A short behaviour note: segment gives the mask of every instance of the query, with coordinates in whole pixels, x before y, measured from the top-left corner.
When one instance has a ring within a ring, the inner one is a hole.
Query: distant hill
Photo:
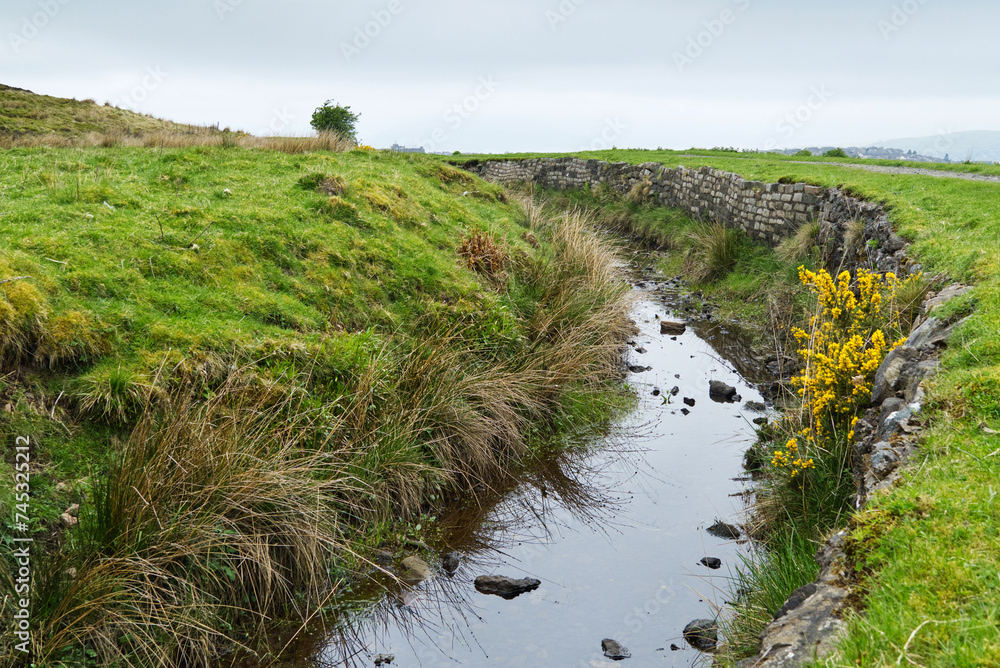
[[[0,136],[59,135],[65,137],[78,137],[93,133],[108,133],[147,134],[157,132],[194,132],[199,134],[217,132],[216,128],[184,125],[107,105],[98,105],[92,100],[81,101],[36,94],[30,91],[0,84]]]
[[[874,146],[898,148],[905,151],[910,150],[941,160],[947,158],[953,162],[1000,162],[1000,131],[969,131],[922,137],[895,139],[872,143]]]

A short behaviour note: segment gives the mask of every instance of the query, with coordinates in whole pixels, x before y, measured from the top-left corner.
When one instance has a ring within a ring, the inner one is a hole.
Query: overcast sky
[[[358,0],[354,1],[284,0],[3,0],[0,83],[61,97],[92,98],[184,123],[215,124],[260,134],[308,135],[311,112],[329,98],[360,112],[359,139],[378,148],[397,143],[440,151],[566,151],[610,147],[677,148],[728,146],[756,148],[852,144],[965,130],[1000,130],[1000,50],[996,46],[1000,3],[970,0],[842,0],[838,2],[757,0]]]

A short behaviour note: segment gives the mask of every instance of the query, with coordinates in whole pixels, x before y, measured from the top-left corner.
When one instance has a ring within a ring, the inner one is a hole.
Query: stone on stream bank
[[[449,552],[442,557],[442,567],[448,576],[452,576],[456,572],[460,565],[461,561],[461,554],[457,552]]]
[[[689,623],[683,630],[683,638],[694,648],[703,652],[711,652],[715,650],[717,642],[718,632],[718,628],[715,620],[703,619],[698,619]]]
[[[481,594],[496,595],[508,600],[512,599],[524,593],[532,591],[540,586],[540,580],[531,578],[515,579],[503,576],[480,576],[475,579],[475,587]]]
[[[417,556],[409,556],[401,561],[404,571],[401,577],[407,583],[413,585],[418,584],[433,577],[433,573],[430,567],[424,560]]]
[[[661,335],[678,336],[685,334],[687,327],[685,323],[661,321],[660,326]]]
[[[714,537],[735,540],[739,538],[741,534],[739,527],[719,521],[707,528],[707,532]]]
[[[736,388],[720,381],[712,380],[710,382],[709,393],[712,400],[719,403],[736,403],[742,399],[738,393]]]
[[[631,657],[630,651],[618,642],[612,639],[604,639],[601,644],[605,657],[617,661],[623,660]]]

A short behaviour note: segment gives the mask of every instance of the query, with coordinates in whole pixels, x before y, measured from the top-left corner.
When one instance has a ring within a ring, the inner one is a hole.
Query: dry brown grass
[[[277,615],[306,620],[336,585],[328,566],[347,557],[342,521],[358,498],[365,498],[364,484],[349,473],[343,454],[328,436],[338,430],[326,412],[309,409],[300,401],[304,394],[279,383],[262,386],[238,372],[212,399],[203,402],[188,393],[174,396],[169,414],[157,418],[148,413],[115,457],[106,481],[95,490],[81,519],[80,543],[87,557],[74,578],[56,587],[51,613],[39,633],[38,657],[49,661],[71,646],[95,647],[104,663],[120,665],[206,665],[233,622],[263,624]]]
[[[782,240],[775,250],[776,254],[782,261],[794,264],[807,258],[816,244],[820,230],[820,222],[815,221],[801,225],[796,231],[795,234]]]
[[[109,148],[123,147],[138,148],[185,148],[207,146],[228,146],[276,151],[293,154],[321,151],[342,152],[353,150],[356,146],[353,141],[332,133],[324,133],[311,137],[258,137],[241,133],[221,132],[212,128],[197,128],[191,131],[169,132],[165,131],[142,134],[130,134],[119,128],[101,132],[93,132],[76,137],[53,134],[43,135],[22,135],[17,137],[0,133],[0,149],[45,147],[52,148],[100,147]]]
[[[503,244],[497,241],[496,235],[477,229],[473,229],[463,239],[457,250],[458,254],[465,258],[467,265],[471,270],[488,277],[492,280],[502,280],[509,262],[509,255]]]

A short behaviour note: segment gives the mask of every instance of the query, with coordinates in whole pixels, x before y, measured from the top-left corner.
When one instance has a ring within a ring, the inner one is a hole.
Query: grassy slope
[[[0,84],[0,135],[27,135],[54,134],[66,136],[77,136],[92,132],[124,131],[129,130],[133,133],[149,133],[161,131],[187,131],[188,126],[158,119],[154,117],[110,106],[98,105],[91,100],[81,101],[36,94],[32,92]],[[197,128],[200,132],[206,129]]]
[[[104,517],[148,546],[151,528],[166,526],[143,510],[151,493],[159,494],[159,515],[184,511],[183,494],[206,484],[180,480],[175,495],[148,476],[173,469],[170,443],[144,445],[169,432],[191,462],[210,456],[189,424],[228,424],[232,410],[258,415],[230,440],[208,439],[205,447],[218,448],[260,447],[271,457],[299,457],[284,446],[271,448],[276,423],[306,424],[299,437],[320,446],[323,466],[339,472],[321,494],[345,514],[325,513],[329,544],[343,539],[346,525],[364,523],[351,540],[365,542],[383,530],[374,523],[400,513],[419,513],[444,492],[467,491],[521,456],[536,433],[575,427],[604,413],[593,397],[610,386],[623,326],[623,284],[612,269],[612,259],[576,225],[551,226],[531,217],[499,188],[425,157],[361,151],[296,154],[242,148],[196,147],[184,149],[84,148],[7,150],[0,155],[0,282],[0,303],[0,439],[9,444],[19,435],[33,438],[31,528],[54,549],[61,544],[87,585],[117,582],[87,575],[102,568],[85,542],[63,542],[59,513],[82,500],[88,513],[97,482],[110,475],[122,500]],[[476,230],[488,253],[494,241],[507,257],[495,260],[496,274],[471,271],[458,246]],[[183,412],[163,429],[146,408],[151,404]],[[317,483],[308,466],[290,467],[303,489]],[[11,518],[14,489],[0,487],[0,508]],[[271,405],[272,388],[291,388],[289,400]],[[219,402],[216,395],[236,389],[235,408]],[[99,554],[131,548],[117,538]],[[186,399],[166,403],[178,387],[188,388]],[[168,469],[128,463],[148,459],[168,464]],[[283,459],[265,460],[281,476]],[[614,305],[601,322],[601,300]],[[3,466],[13,478],[13,454]],[[141,419],[141,437],[128,432]],[[578,392],[575,379],[590,378]]]
[[[60,403],[70,414],[116,425],[134,420],[141,404],[129,392],[149,385],[157,372],[188,360],[178,370],[209,377],[232,364],[262,359],[261,366],[279,366],[287,360],[306,360],[332,337],[406,341],[421,335],[423,320],[439,312],[452,321],[501,332],[511,325],[501,300],[464,267],[456,249],[464,233],[475,226],[496,231],[515,249],[531,249],[520,237],[523,219],[516,207],[497,203],[498,189],[481,183],[482,197],[460,195],[471,186],[468,177],[413,158],[363,153],[296,155],[242,149],[196,148],[164,151],[124,149],[49,150],[21,149],[0,154],[0,234],[6,240],[0,254],[0,280],[21,275],[32,278],[0,285],[21,326],[3,330],[4,356],[48,371],[32,379],[39,391],[7,397],[11,404],[24,403],[4,432],[58,433],[58,425],[29,424],[31,397],[64,395]],[[89,427],[52,455],[65,470],[52,473],[55,480],[81,476],[100,440]],[[297,181],[316,172],[341,175],[347,187],[339,201]],[[58,507],[50,506],[38,519],[53,519]]]
[[[918,457],[906,475],[909,484],[875,498],[857,521],[857,538],[867,547],[862,563],[865,614],[852,620],[850,636],[828,666],[895,665],[903,657],[927,666],[990,666],[1000,664],[1000,581],[996,566],[1000,561],[1000,504],[996,504],[998,455],[1000,418],[1000,185],[928,177],[874,174],[825,164],[794,164],[787,158],[703,152],[697,157],[670,152],[640,151],[609,151],[580,155],[609,161],[656,162],[692,168],[707,165],[765,181],[789,180],[841,187],[869,199],[885,202],[900,233],[913,242],[913,249],[928,274],[939,273],[977,285],[973,294],[948,308],[973,311],[970,320],[956,332],[943,359],[942,371],[933,384],[925,417],[929,424]],[[984,172],[995,173],[995,168],[981,167]]]

